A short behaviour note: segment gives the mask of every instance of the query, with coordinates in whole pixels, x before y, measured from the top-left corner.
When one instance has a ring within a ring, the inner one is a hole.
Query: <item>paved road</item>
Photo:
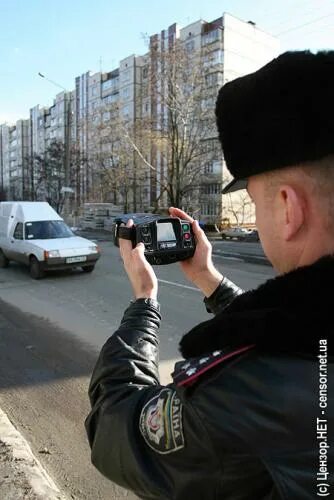
[[[271,266],[264,253],[260,242],[246,242],[235,240],[222,240],[221,237],[210,234],[208,235],[213,247],[213,253],[218,256],[223,256],[240,260],[246,262]],[[88,230],[84,231],[78,231],[77,234],[87,238],[96,240],[98,242],[112,241],[112,235],[110,231],[105,231]]]
[[[87,389],[90,375],[99,349],[111,333],[118,327],[123,311],[131,298],[131,290],[125,275],[117,249],[108,242],[100,242],[103,255],[93,274],[88,275],[81,272],[54,274],[41,281],[32,281],[26,268],[13,264],[7,269],[0,269],[0,307],[0,405],[27,439],[47,470],[61,488],[72,498],[83,500],[103,500],[133,497],[103,478],[90,465],[89,452],[83,427],[83,421],[88,412]],[[173,363],[178,359],[177,345],[181,335],[197,323],[208,317],[203,305],[201,293],[192,287],[180,273],[178,265],[156,267],[158,275],[163,318],[161,330],[161,370],[163,382],[168,382]],[[216,265],[229,277],[245,289],[253,288],[274,275],[272,268],[236,260],[217,257]]]

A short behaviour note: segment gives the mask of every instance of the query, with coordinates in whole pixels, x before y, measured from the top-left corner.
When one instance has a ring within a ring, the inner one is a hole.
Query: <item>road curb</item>
[[[0,409],[0,443],[9,450],[9,456],[4,459],[9,466],[12,473],[7,474],[4,478],[0,478],[0,497],[4,498],[2,495],[8,487],[11,493],[11,498],[23,499],[24,498],[33,498],[37,500],[67,500],[65,496],[61,494],[57,486],[45,470],[39,461],[33,454],[31,449],[28,443],[25,439],[12,424],[5,413]],[[26,489],[26,484],[29,485],[31,496],[28,496]],[[15,487],[15,497],[12,494]]]

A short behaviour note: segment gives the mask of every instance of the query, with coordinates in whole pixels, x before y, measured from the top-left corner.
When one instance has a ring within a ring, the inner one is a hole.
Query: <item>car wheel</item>
[[[9,261],[5,255],[4,254],[2,250],[0,250],[0,268],[4,268],[8,267],[9,263]]]
[[[87,273],[91,273],[94,270],[95,266],[96,265],[92,265],[88,266],[82,267],[82,270]]]
[[[45,275],[45,273],[41,266],[41,264],[37,259],[36,257],[32,256],[30,259],[30,274],[31,278],[38,280],[38,279],[42,279]]]

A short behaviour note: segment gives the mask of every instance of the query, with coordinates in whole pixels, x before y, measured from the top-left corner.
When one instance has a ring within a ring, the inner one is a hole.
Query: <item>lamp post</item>
[[[69,210],[69,198],[65,194],[73,192],[73,189],[69,187],[70,179],[70,141],[71,116],[70,103],[70,96],[68,100],[66,94],[70,95],[70,92],[65,88],[56,82],[48,78],[40,72],[38,72],[38,76],[46,80],[52,84],[60,88],[64,91],[64,100],[65,130],[64,136],[65,142],[65,160],[64,164],[65,170],[65,184],[61,191],[64,195],[64,199],[65,201],[64,205],[65,213],[68,214]]]

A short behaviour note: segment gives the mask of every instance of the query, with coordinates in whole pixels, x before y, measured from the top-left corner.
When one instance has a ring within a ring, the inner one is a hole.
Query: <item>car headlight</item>
[[[60,252],[57,250],[53,250],[49,251],[45,251],[44,253],[45,257],[45,259],[52,258],[56,258],[60,257]]]
[[[91,253],[99,253],[99,247],[95,245],[94,246],[90,246],[89,249]]]

